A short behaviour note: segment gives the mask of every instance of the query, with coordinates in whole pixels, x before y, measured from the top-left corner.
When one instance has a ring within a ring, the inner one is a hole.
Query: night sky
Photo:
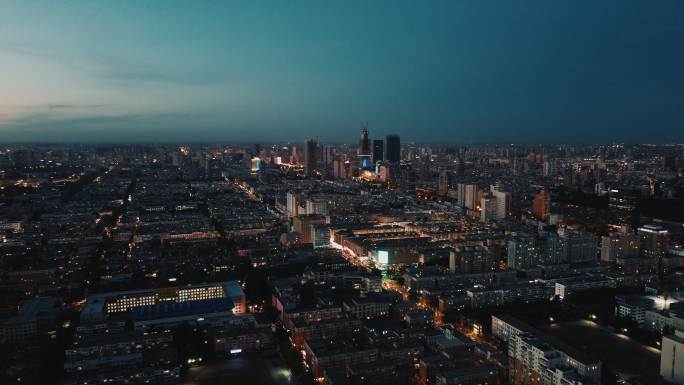
[[[346,1],[145,2],[137,1],[6,1],[0,7],[0,141],[147,142],[204,141],[299,141],[317,135],[322,142],[356,142],[362,122],[368,122],[372,139],[396,132],[404,141],[469,143],[478,142],[555,143],[684,141],[684,0],[631,1],[625,0],[427,1]]]

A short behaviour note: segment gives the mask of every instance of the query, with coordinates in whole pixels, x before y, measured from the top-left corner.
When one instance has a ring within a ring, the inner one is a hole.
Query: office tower
[[[437,190],[437,195],[441,197],[445,197],[447,194],[449,189],[450,181],[450,175],[449,171],[445,170],[442,170],[439,175],[438,179]]]
[[[364,126],[361,133],[361,138],[360,136],[357,152],[361,168],[365,170],[370,170],[373,168],[371,158],[371,153],[370,142],[367,128]]]
[[[304,149],[304,171],[307,176],[312,176],[316,168],[317,162],[316,156],[317,154],[317,143],[315,139],[310,139],[305,142]]]
[[[543,187],[535,196],[533,200],[533,213],[534,217],[538,219],[543,221],[547,219],[550,213],[550,196]]]
[[[385,145],[384,152],[385,160],[392,163],[399,163],[401,159],[401,150],[400,137],[397,135],[387,135],[385,139]]]
[[[369,156],[371,155],[370,146],[369,136],[368,131],[366,127],[363,127],[359,141],[358,147],[357,152],[358,150],[358,155],[365,156]]]
[[[639,201],[640,195],[638,190],[623,188],[611,188],[608,192],[608,206],[611,222],[610,221],[611,226],[621,228],[624,230],[635,229],[638,222],[638,213],[637,208]]]
[[[373,140],[372,161],[374,165],[378,163],[379,161],[383,161],[384,159],[384,142],[381,138],[380,140]]]
[[[684,332],[675,330],[675,334],[671,335],[663,336],[661,344],[661,351],[660,374],[666,381],[669,381],[675,384],[684,384]]]

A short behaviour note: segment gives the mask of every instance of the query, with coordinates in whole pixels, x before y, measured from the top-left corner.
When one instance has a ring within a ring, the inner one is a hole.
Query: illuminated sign
[[[254,172],[260,171],[262,168],[262,161],[260,158],[256,157],[253,157],[251,161],[251,171]]]
[[[362,163],[362,168],[367,169],[371,169],[371,159],[366,157],[367,158],[363,158]]]
[[[385,265],[387,265],[389,262],[389,252],[387,251],[382,250],[378,251],[378,263]]]

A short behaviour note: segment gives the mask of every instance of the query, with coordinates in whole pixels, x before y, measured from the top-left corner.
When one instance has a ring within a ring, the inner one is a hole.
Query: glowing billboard
[[[377,256],[378,262],[380,264],[386,265],[389,264],[389,253],[388,251],[380,250],[377,252]]]

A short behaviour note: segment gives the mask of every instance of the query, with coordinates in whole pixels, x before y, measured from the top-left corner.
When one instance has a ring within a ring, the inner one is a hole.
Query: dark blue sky
[[[625,0],[431,1],[394,1],[344,1],[146,2],[134,1],[84,2],[10,2],[0,7],[0,141],[253,141],[298,140],[317,135],[321,141],[356,141],[362,121],[368,121],[372,138],[396,132],[405,140],[428,142],[647,142],[684,141],[684,0],[633,1]]]

